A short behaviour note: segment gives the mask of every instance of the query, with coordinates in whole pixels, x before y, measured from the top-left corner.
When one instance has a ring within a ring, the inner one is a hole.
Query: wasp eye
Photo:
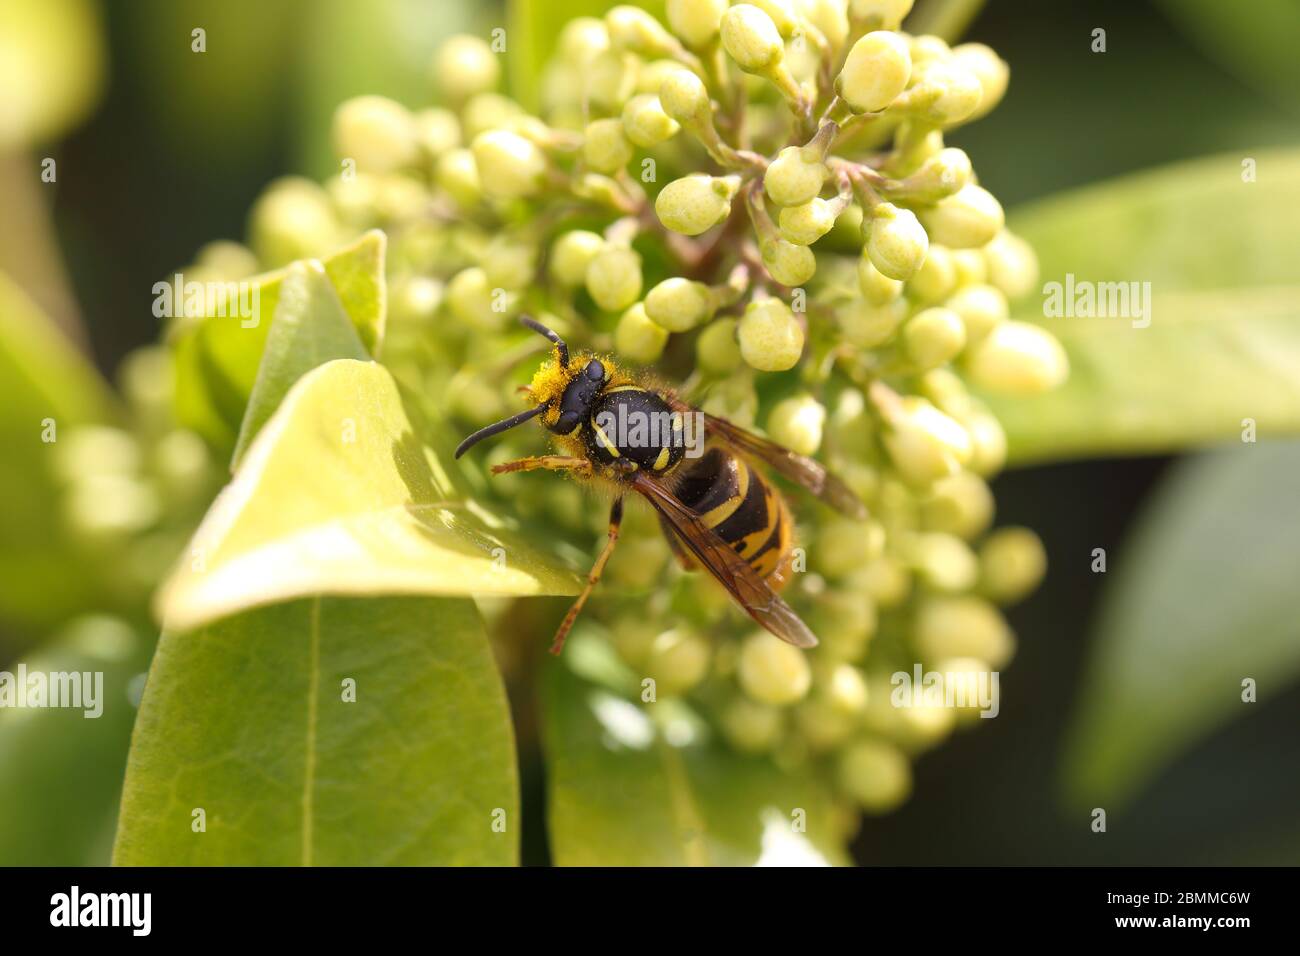
[[[569,410],[561,413],[555,425],[555,432],[566,435],[572,432],[580,423],[581,417],[579,413],[573,410]]]
[[[593,381],[598,381],[603,380],[605,373],[604,365],[597,359],[592,359],[587,365],[584,373],[585,377]]]

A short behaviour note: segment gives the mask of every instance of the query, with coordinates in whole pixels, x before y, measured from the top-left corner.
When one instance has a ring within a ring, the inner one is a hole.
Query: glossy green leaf
[[[1107,591],[1095,625],[1094,648],[1065,765],[1068,796],[1079,806],[1116,806],[1134,795],[1165,766],[1216,727],[1279,695],[1300,673],[1300,645],[1295,630],[1300,617],[1300,590],[1296,586],[1296,554],[1300,533],[1300,497],[1295,493],[1300,466],[1300,442],[1238,444],[1180,464],[1154,501],[1128,545],[1109,559]],[[1259,704],[1242,702],[1244,679],[1257,682]]]
[[[94,601],[97,582],[84,566],[83,555],[66,523],[54,460],[60,446],[56,443],[78,425],[109,420],[117,415],[117,403],[95,370],[12,281],[0,273],[0,449],[0,502],[0,582],[0,619],[33,632],[45,629]]]
[[[558,39],[565,25],[576,17],[602,17],[609,10],[619,4],[620,0],[507,0],[509,48],[509,81],[511,95],[530,110],[536,110],[540,102],[541,87],[538,78],[542,76],[545,63],[553,56]],[[640,0],[635,5],[647,10],[664,22],[664,0]]]
[[[1018,317],[1043,324],[1062,340],[1072,360],[1071,378],[1061,389],[1033,398],[990,397],[990,403],[1008,431],[1012,461],[1019,464],[1070,457],[1163,452],[1237,437],[1244,417],[1255,419],[1263,437],[1300,433],[1300,285],[1296,285],[1295,249],[1300,247],[1300,219],[1281,212],[1300,206],[1300,151],[1265,151],[1255,155],[1257,182],[1244,182],[1241,154],[1194,161],[1087,188],[1016,211],[1010,226],[1033,244],[1041,261],[1041,282],[1127,282],[1150,282],[1150,325],[1136,328],[1134,318],[1044,318],[1042,294],[1033,294]]]
[[[176,353],[176,407],[179,423],[196,430],[220,450],[234,449],[259,371],[261,360],[286,274],[286,267],[246,280],[256,285],[256,308],[252,317],[208,315],[186,320],[173,340]],[[377,229],[323,260],[324,269],[367,351],[376,355],[382,343],[386,314],[386,289],[384,275],[386,236]]]
[[[512,728],[506,699],[477,610],[465,599],[316,597],[248,612],[190,633],[165,633],[151,666],[128,764],[113,862],[129,865],[508,865],[518,859],[519,801]]]
[[[341,358],[365,360],[369,357],[324,268],[317,260],[291,264],[283,281],[257,376],[241,427],[232,467],[236,467],[250,443],[278,406],[293,384],[306,372],[328,361]]]
[[[741,756],[710,738],[710,729],[679,701],[638,704],[572,669],[594,674],[607,669],[599,659],[609,646],[599,639],[574,637],[561,660],[545,662],[544,722],[550,846],[555,864],[567,866],[842,865],[847,859],[843,846],[835,839],[831,796],[812,775],[798,778],[780,772],[766,759]]]
[[[318,593],[369,595],[383,594],[506,595],[576,593],[580,579],[548,559],[458,491],[444,463],[416,434],[391,375],[377,363],[338,359],[314,369],[297,382],[250,447],[234,477],[209,511],[175,572],[161,589],[158,606],[168,630],[188,630],[250,607]]]
[[[130,693],[134,679],[147,668],[153,644],[119,619],[97,616],[78,619],[21,663],[28,673],[102,674],[102,682],[77,678],[95,697],[81,700],[91,708],[30,708],[0,707],[0,832],[0,866],[107,866],[135,710]],[[3,669],[16,676],[21,665],[9,662]]]

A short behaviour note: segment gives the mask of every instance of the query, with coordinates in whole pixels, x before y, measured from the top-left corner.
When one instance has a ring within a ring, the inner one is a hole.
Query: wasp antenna
[[[545,337],[557,346],[563,366],[567,367],[569,363],[569,354],[567,344],[557,333],[528,316],[521,316],[520,321],[524,326],[537,332]]]
[[[538,405],[501,421],[485,426],[464,439],[455,450],[454,457],[458,459],[470,448],[482,440],[512,428],[538,415],[545,409],[546,405]]]

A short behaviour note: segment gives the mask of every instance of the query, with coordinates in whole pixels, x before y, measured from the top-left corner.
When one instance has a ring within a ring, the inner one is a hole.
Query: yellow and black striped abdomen
[[[685,461],[681,466],[683,473],[676,489],[676,497],[700,516],[702,522],[713,530],[745,559],[757,573],[778,589],[784,582],[783,568],[792,543],[792,519],[784,500],[763,474],[744,460],[715,446],[696,461]]]

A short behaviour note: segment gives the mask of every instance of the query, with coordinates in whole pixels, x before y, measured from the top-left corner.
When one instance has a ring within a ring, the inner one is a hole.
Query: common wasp
[[[617,545],[626,494],[636,492],[655,508],[670,546],[684,567],[702,566],[756,622],[781,639],[800,647],[814,647],[818,639],[779,594],[790,578],[794,523],[783,496],[763,472],[766,465],[838,510],[860,520],[868,515],[859,497],[815,460],[777,445],[726,420],[695,409],[666,390],[648,387],[609,360],[588,352],[573,354],[559,334],[526,316],[520,322],[549,339],[554,351],[526,388],[531,408],[468,435],[455,450],[457,458],[482,440],[539,417],[561,454],[528,457],[493,466],[493,474],[541,469],[567,472],[580,479],[605,483],[613,493],[607,541],[588,574],[587,583],[560,624],[550,650],[557,655]]]

